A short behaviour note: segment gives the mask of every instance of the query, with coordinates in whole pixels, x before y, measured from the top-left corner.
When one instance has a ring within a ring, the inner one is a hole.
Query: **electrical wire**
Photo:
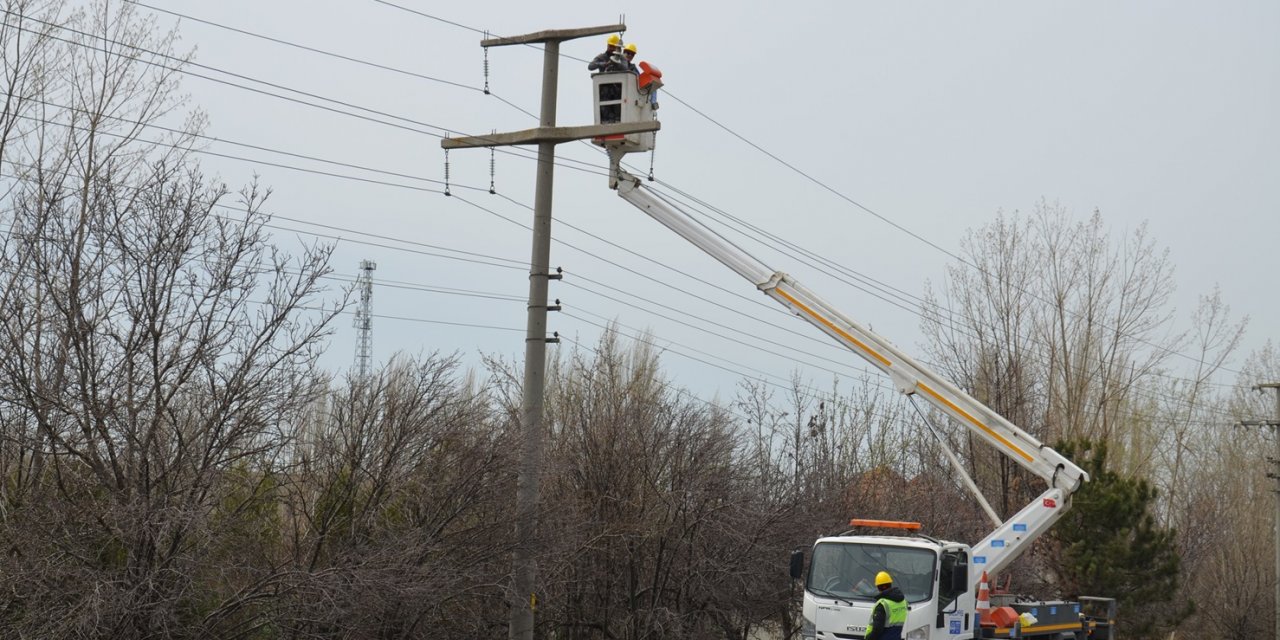
[[[483,324],[431,319],[417,317],[370,313],[369,317],[373,318],[436,325],[452,326],[465,328],[524,333],[526,329]],[[315,307],[300,305],[295,305],[295,309],[310,311],[331,312],[334,310],[321,307]],[[354,311],[341,310],[336,313],[343,315],[356,315]]]
[[[378,285],[429,293],[440,293],[515,302],[523,301],[520,297],[465,289],[439,287],[399,281],[378,280]],[[739,369],[735,369],[714,363],[674,350],[670,350],[675,354],[734,373],[744,378],[753,377],[742,372],[744,369],[758,373],[764,376],[788,382],[785,378],[676,342],[671,341],[672,344],[710,358],[717,359]],[[412,317],[379,314],[372,317],[467,327],[493,329],[516,330],[507,328],[471,323],[462,323]],[[810,386],[791,381],[787,384],[769,382],[772,386],[789,390],[793,387],[806,391],[817,399],[835,401],[836,397]],[[348,276],[329,274],[321,278],[350,283],[359,282],[354,276]],[[886,386],[877,379],[863,376],[863,383],[885,390]],[[813,367],[814,365],[763,349],[763,351]],[[584,313],[604,320],[604,316],[588,310],[575,307]],[[567,315],[596,327],[603,327],[600,324],[580,318],[568,313]],[[752,345],[716,334],[720,337],[759,349],[758,345]],[[624,337],[639,340],[635,336],[623,333]],[[617,326],[630,329],[627,325],[615,322]],[[839,375],[835,370],[824,369],[834,374]],[[238,220],[229,220],[233,222],[241,222]]]
[[[730,337],[716,331],[695,325],[690,322],[659,313],[648,307],[628,302],[577,283],[564,282],[568,285],[593,294],[597,296],[701,332],[764,353],[788,360],[792,360],[798,364],[817,369],[836,375],[850,375],[849,372],[840,372],[826,366],[804,361],[793,355],[784,354],[770,349],[762,345],[759,340],[753,343],[746,340]],[[798,351],[799,353],[823,360],[842,367],[850,367],[848,363],[806,352]],[[675,312],[681,311],[667,305],[657,305]],[[891,389],[888,385],[882,385],[885,390]]]
[[[483,299],[488,299],[509,302],[521,303],[525,302],[525,298],[514,295],[480,291],[458,288],[443,287],[393,280],[375,279],[376,286],[402,290]],[[350,284],[360,284],[364,282],[356,275],[332,273],[321,277],[322,279]]]
[[[388,240],[430,249],[433,251],[353,239],[345,236],[320,233],[268,223],[262,224],[265,228],[296,233],[327,240],[392,250],[430,257],[434,257],[480,265],[519,270],[526,269],[523,261],[434,245],[325,224],[307,221],[299,218],[270,213],[264,215],[271,219],[277,218],[297,223],[319,227],[340,232]],[[212,201],[196,200],[200,204],[237,213],[243,213],[242,209]],[[15,174],[0,173],[0,177],[6,177],[17,180],[34,181],[32,177]],[[231,222],[244,223],[243,219],[235,218],[214,214],[221,219]],[[114,187],[142,191],[140,187],[116,183]],[[9,162],[15,166],[30,169],[35,169],[30,165]],[[449,255],[437,251],[447,251],[462,255]],[[69,170],[62,173],[69,176]]]
[[[735,138],[814,184],[897,230],[975,271],[991,276],[986,270],[914,231],[861,203],[766,149],[684,100],[669,90],[663,90],[665,95]],[[427,18],[479,33],[486,33],[478,29],[424,12],[415,10],[384,0],[373,1]],[[1155,350],[1199,364],[1201,359],[1139,337],[1130,335],[1133,339]],[[1052,305],[1051,301],[1032,291],[1020,290],[1045,305]],[[1221,371],[1242,375],[1242,371],[1222,366]],[[1114,327],[1105,327],[1120,332]],[[1237,388],[1241,385],[1226,385]]]
[[[751,422],[751,420],[739,414],[731,408],[702,398],[683,388],[677,387],[666,381],[659,379],[653,380],[665,391],[674,393],[678,396],[685,395],[707,406],[711,410],[725,413],[741,421],[745,424]],[[571,337],[561,336],[562,340],[566,341],[578,348],[593,354],[598,358],[602,355],[598,350]]]
[[[948,313],[956,316],[970,324],[957,324],[954,320],[944,319],[936,309],[932,314],[921,309],[932,306],[928,301],[908,293],[897,294],[891,291],[883,294],[830,272],[792,252],[797,251],[804,255],[811,255],[821,262],[836,266],[840,273],[852,273],[854,278],[874,280],[839,267],[834,262],[819,255],[789,243],[762,230],[758,232],[794,249],[790,251],[777,248],[776,244],[767,243],[731,225],[725,226],[767,248],[775,249],[797,261],[854,288],[906,311],[928,322],[938,323],[952,332],[974,339],[980,337],[972,325],[979,325],[997,332],[1000,328],[963,313],[956,313],[948,308]],[[1211,380],[1199,381],[1158,371],[1147,371],[1149,375],[1173,381],[1203,384],[1228,389],[1245,389],[1247,385],[1217,382]],[[1032,344],[1030,348],[1035,361],[1045,365],[1051,360],[1046,347]],[[706,211],[682,202],[682,206],[698,210],[703,217],[712,218]],[[744,221],[743,225],[755,230],[753,226]],[[926,364],[936,367],[935,363],[922,360]],[[737,219],[727,213],[723,214],[732,220]],[[898,300],[905,300],[912,304],[905,304]],[[693,217],[686,209],[685,215]]]
[[[165,147],[216,157],[322,176],[430,193],[443,194],[442,190],[326,171],[223,153],[177,143],[146,139],[99,129],[91,129],[53,120],[37,118],[33,116],[17,115],[16,117],[38,122],[42,124],[58,126],[77,131],[92,131],[97,135],[101,135],[135,141],[159,147]],[[350,167],[365,171],[397,176],[431,183],[444,184],[442,181],[385,171],[288,152],[269,149],[255,145],[244,144],[248,147],[315,161]],[[180,133],[173,129],[138,122],[132,124]],[[487,191],[487,189],[465,185],[455,185],[470,190]],[[199,138],[212,139],[202,135],[193,133],[188,135]],[[38,101],[44,104],[64,108],[59,105]],[[217,141],[232,144],[237,143],[221,140]]]
[[[400,283],[396,284],[395,281],[383,281],[379,280],[379,286],[392,286],[396,288],[429,292],[448,293],[458,295],[464,295],[472,297],[496,299],[500,300],[517,302],[523,299],[513,296],[508,296],[483,292],[477,292],[473,290],[454,289],[426,286],[428,285],[417,285],[409,283]],[[724,370],[733,372],[744,377],[752,377],[741,372],[741,369],[746,369],[766,376],[786,380],[779,376],[739,363],[699,350],[676,343],[673,343],[705,356],[721,360],[739,368],[738,370],[731,369],[727,367],[712,364]],[[716,336],[745,346],[752,347],[770,354],[792,360],[801,365],[816,366],[785,355],[762,348],[757,345],[752,345],[744,341],[735,339],[712,332]],[[351,276],[345,277],[333,275],[323,276],[326,279],[354,284],[358,282],[356,278]],[[801,385],[802,388],[817,397],[827,399],[832,399],[824,392],[807,385]],[[438,324],[452,324],[460,326],[476,326],[484,328],[485,326],[462,323],[454,323],[432,320],[422,320],[420,321]],[[867,378],[866,382],[882,388],[886,387],[877,380]],[[298,231],[289,228],[268,224],[262,225],[267,228],[271,228]],[[414,320],[414,319],[401,316],[378,316],[392,319],[407,320]],[[835,375],[839,375],[839,372],[828,368],[818,367],[814,367],[823,369]],[[317,237],[334,238],[333,236],[327,236],[323,234],[319,234],[304,232]],[[583,313],[587,313],[602,318],[599,314],[595,314],[585,309],[580,309]],[[678,323],[693,327],[690,323],[674,320]],[[241,221],[220,216],[218,216],[233,222],[239,222]],[[601,296],[616,301],[623,302],[609,296]],[[699,358],[693,358],[694,360],[705,363],[706,361]],[[16,177],[20,179],[29,179],[19,176],[13,176],[11,175],[7,177]],[[839,366],[844,364],[837,361],[831,361]],[[707,322],[711,321],[704,318],[698,318]],[[628,305],[638,308],[641,308],[636,305]],[[588,288],[580,287],[586,290],[590,291]],[[593,326],[600,326],[592,322]],[[445,257],[453,258],[451,256],[440,256]],[[142,190],[139,188],[133,188],[136,190]],[[774,385],[782,388],[782,385]],[[619,325],[625,327],[627,325]]]
[[[169,9],[153,6],[137,0],[124,0],[131,4],[186,20],[210,26],[294,48],[334,58],[415,78],[444,84],[460,88],[478,91],[482,89],[459,82],[452,81],[337,53],[254,32],[182,13]]]
[[[369,65],[372,67],[383,69],[394,70],[394,72],[406,74],[409,76],[425,79],[429,79],[429,81],[442,82],[455,86],[465,88],[476,91],[484,91],[476,87],[466,86],[466,84],[444,81],[441,79],[411,72],[406,72],[406,70],[389,67],[386,65],[375,63],[370,63],[370,61],[357,59],[338,54],[333,54],[333,52],[317,49],[314,47],[304,45],[300,45],[273,37],[261,35],[262,34],[248,31],[234,27],[225,26],[225,24],[215,23],[204,19],[191,17],[191,15],[182,14],[168,10],[156,8],[153,6],[144,4],[134,0],[129,0],[133,4],[144,6],[149,9],[155,10],[178,17],[194,20],[197,22],[208,24],[234,32],[241,33],[248,36],[260,38],[264,40],[287,46],[297,47],[299,49],[315,52],[318,54],[333,56],[336,58],[345,60],[354,61],[357,63]],[[391,175],[397,175],[400,177],[425,180],[428,182],[443,184],[442,180],[434,180],[423,178],[411,177],[411,175],[392,173],[394,172],[380,172],[380,170],[372,169],[346,163],[337,163],[337,161],[318,159],[313,156],[303,156],[295,154],[289,154],[289,152],[279,151],[253,145],[245,145],[243,143],[221,140],[218,138],[209,138],[209,140],[214,140],[224,142],[232,143],[232,145],[240,145],[267,151],[276,152],[280,154],[290,155],[298,157],[306,157],[306,159],[321,161],[321,163],[327,163],[340,165],[365,170],[371,170],[371,172],[387,173]],[[802,252],[806,251],[798,247],[791,243],[788,243],[779,237],[773,235],[753,225],[751,225],[743,220],[735,218],[722,210],[716,209],[716,207],[710,207],[710,209],[714,209],[722,215],[736,221],[737,224],[742,224],[747,225],[757,233],[762,233],[769,237],[775,241],[784,243],[793,248]],[[919,312],[910,307],[902,305],[902,303],[890,300],[890,299],[873,292],[868,289],[855,284],[855,287],[860,289],[860,291],[871,293],[885,301],[909,311],[919,314]],[[854,273],[855,278],[866,280],[869,280],[870,285],[873,287],[877,287],[883,291],[883,288],[878,286],[874,280],[866,279],[858,274]],[[582,233],[587,233],[592,237],[604,242],[608,242],[598,236],[591,234],[583,229],[578,228],[570,226]],[[842,269],[832,261],[821,259],[819,255],[818,260],[823,260],[827,264],[833,268]],[[668,187],[687,196],[687,192],[682,192],[679,188],[671,187],[668,183]],[[290,166],[283,166],[283,168],[298,170],[303,170]],[[475,189],[475,191],[484,191],[478,187],[464,187],[467,188]],[[532,115],[529,111],[520,109],[528,115]],[[806,252],[809,255],[818,256],[814,253],[810,252]],[[814,266],[809,262],[805,262],[803,263],[809,266]],[[508,201],[517,202],[511,198],[507,197]],[[614,247],[621,247],[609,241],[609,244],[613,244]],[[704,201],[699,201],[702,205],[707,206]],[[850,270],[845,270],[845,273],[850,273]],[[720,288],[724,291],[727,291],[727,289]],[[169,129],[169,131],[174,131],[174,129]],[[276,167],[281,165],[272,165]],[[896,289],[896,291],[900,291],[900,289]],[[954,325],[951,329],[955,329]],[[762,302],[760,305],[764,306]]]
[[[86,43],[45,34],[52,40],[110,55],[129,58],[145,64],[169,71],[194,77],[333,113],[440,139],[455,135],[468,135],[462,132],[437,125],[305,91],[210,66],[141,47],[99,36],[16,13],[7,9],[0,9],[0,13],[66,31],[71,33],[174,62],[180,65],[197,67],[322,101],[415,125],[410,126],[299,99],[198,73],[182,67],[170,66]],[[604,176],[609,175],[595,164],[562,157],[555,164],[564,168]],[[527,159],[537,159],[529,153],[512,149],[498,149],[499,153]],[[20,25],[4,22],[3,25],[31,34],[39,33]],[[426,127],[444,133],[436,133],[420,129],[414,126]],[[483,140],[484,136],[472,136]]]
[[[823,189],[874,217],[969,268],[988,277],[994,277],[991,273],[960,255],[946,249],[934,242],[866,206],[763,148],[671,93],[667,91],[665,95],[706,119],[713,124]],[[1194,363],[1201,363],[1198,358],[1150,341],[1138,336],[1128,335],[1133,339],[1164,354],[1181,358]],[[1052,306],[1052,301],[1035,292],[1019,288],[1020,292],[1025,294],[1048,306]],[[1093,318],[1108,330],[1123,334],[1117,327],[1107,326],[1105,322]],[[1241,371],[1223,366],[1221,371],[1242,375]],[[1075,315],[1077,319],[1083,319],[1077,311],[1065,310],[1067,314]]]
[[[363,178],[341,174],[336,174],[329,172],[322,172],[309,169],[276,163],[264,162],[249,158],[245,158],[228,154],[222,154],[200,149],[190,149],[174,144],[140,139],[139,141],[149,144],[160,146],[169,146],[199,153],[207,153],[216,156],[244,161],[257,164],[265,164],[300,171],[333,177],[370,182],[383,185],[423,190],[438,193],[443,193],[438,190],[426,189],[382,181],[375,181]],[[440,183],[437,181],[428,179],[382,171],[358,165],[327,160],[279,150],[255,145],[244,144],[243,146],[255,149],[323,162],[328,162],[339,165],[364,170],[390,174],[408,178],[424,180],[430,182]],[[114,119],[130,124],[146,127],[153,126],[157,128],[168,132],[182,135],[186,135],[186,132],[166,127],[144,123],[137,121],[119,118]],[[527,225],[520,224],[489,209],[467,200],[462,200],[466,203],[492,213],[505,220],[513,223],[527,229]],[[19,116],[26,118],[40,121],[40,122],[62,126],[75,130],[84,130],[76,126],[49,120],[41,120],[25,116]],[[36,102],[48,106],[76,111],[85,112],[85,111],[40,100],[33,100]],[[198,134],[189,134],[196,137],[213,141],[234,144],[239,144],[234,142],[226,140]],[[584,252],[597,259],[603,260],[617,266],[621,266],[615,263],[595,254],[588,252]],[[582,229],[568,225],[578,230],[602,241],[608,242],[608,241]],[[521,204],[510,198],[506,197],[508,201],[518,204],[527,208],[531,208],[526,205]],[[810,338],[809,337],[789,329],[783,329],[806,338]],[[124,137],[113,133],[100,131],[99,133],[102,134]],[[484,189],[477,187],[467,187],[473,190],[481,191]],[[772,307],[766,307],[781,313],[785,313],[778,309]],[[311,234],[320,237],[334,238],[331,236],[325,236],[317,234]],[[684,292],[691,296],[697,297],[696,294],[689,292]],[[837,364],[844,364],[830,359],[826,359]],[[571,245],[567,245],[574,249],[582,250]],[[638,275],[644,275],[637,272],[632,271]],[[742,314],[747,317],[753,317],[746,314]],[[828,344],[822,341],[817,341],[823,344]],[[274,227],[272,228],[287,229],[280,227]],[[732,310],[729,306],[724,309]],[[617,246],[616,244],[610,242],[608,243]],[[868,373],[864,368],[863,373]],[[655,278],[654,282],[659,282]],[[776,327],[780,326],[775,324]]]
[[[1141,392],[1140,395],[1151,395],[1162,396],[1167,400],[1190,407],[1195,407],[1194,402],[1185,399],[1158,392]],[[680,211],[692,219],[697,219],[675,203],[667,200],[666,205],[674,209]],[[1040,358],[1042,364],[1048,363],[1048,354],[1042,352],[1036,353],[1033,346],[1033,354]],[[930,366],[937,367],[937,365],[926,361],[921,361]],[[1183,378],[1173,378],[1176,380],[1183,380]],[[914,313],[920,313],[909,309],[908,310]]]
[[[278,163],[274,163],[245,158],[228,154],[222,154],[205,150],[197,149],[193,149],[195,152],[204,153],[221,157],[239,160],[294,170],[341,178],[375,183],[376,184],[382,184],[388,186],[398,186],[396,187],[424,190],[437,193],[443,193],[438,190],[425,189],[381,181],[370,180],[370,179],[318,171]],[[316,161],[329,163],[368,171],[372,171],[414,179],[440,184],[443,182],[399,173],[383,171],[349,163],[345,163],[307,156],[290,152],[286,152],[268,148],[257,145],[253,145],[242,143],[196,134],[199,137],[213,141],[222,142],[244,146],[251,148],[303,158]],[[158,128],[176,133],[185,133],[174,129],[163,127]],[[259,36],[273,41],[284,43],[284,41],[264,36]],[[297,45],[305,49],[315,51],[320,51],[313,48]],[[484,190],[478,187],[466,187],[475,190]],[[599,259],[601,257],[589,253],[587,254]],[[144,124],[134,121],[123,120],[137,124]],[[63,108],[70,108],[60,105],[51,105]],[[202,65],[206,68],[213,68],[206,65]],[[152,144],[164,144],[158,143],[152,141]],[[599,238],[593,234],[590,234],[594,237]],[[259,34],[250,34],[256,36]],[[585,230],[578,230],[585,232]],[[475,204],[468,202],[470,204]]]
[[[480,206],[475,203],[473,203],[464,199],[463,201],[474,206],[476,206],[481,209],[489,212],[503,219],[528,229],[527,225],[523,225],[501,215],[485,207]],[[585,253],[597,259],[613,264],[617,267],[617,264],[607,259],[590,252],[587,252],[579,248],[568,245],[569,246]],[[775,355],[782,355],[770,351],[766,349],[762,349],[763,351],[771,353]],[[809,364],[809,366],[814,366],[809,363],[805,363],[801,361],[797,361],[801,364]],[[57,124],[67,126],[62,123],[58,123],[54,122],[53,124]],[[159,143],[151,142],[151,144],[162,144],[164,143]],[[835,372],[829,369],[825,369],[830,372],[835,373]],[[385,184],[394,185],[394,183],[383,183]],[[382,181],[375,181],[380,183]],[[315,235],[320,235],[318,234],[312,234]],[[324,173],[328,172],[321,172]]]
[[[338,174],[340,175],[335,175],[335,177],[350,178],[352,177],[346,177],[346,175],[342,175]],[[293,168],[291,167],[293,166],[285,166],[285,168],[302,170],[303,169]],[[239,157],[233,156],[228,156],[230,157],[234,157],[234,159],[239,159]],[[438,182],[438,180],[430,180],[430,182]],[[254,160],[242,159],[240,160],[252,161]],[[318,160],[321,161],[326,161],[324,160]],[[595,257],[600,257],[598,256],[592,256]],[[350,115],[354,115],[352,114],[347,114]],[[360,169],[364,169],[366,168],[362,168]],[[435,78],[430,78],[433,79]],[[473,88],[475,87],[470,87]],[[250,79],[252,79],[251,77]],[[291,91],[293,91],[292,89]],[[315,171],[314,173],[316,173]],[[358,179],[357,177],[356,179]],[[38,20],[37,21],[38,23]],[[306,47],[305,48],[306,50]],[[394,187],[394,184],[393,185]],[[509,201],[509,198],[508,199]]]
[[[527,229],[527,225],[524,225],[482,206],[464,199],[459,198],[468,204],[489,212],[502,219]],[[562,243],[597,259],[617,266],[621,266],[616,263],[603,257],[590,252],[586,251],[567,243]],[[815,366],[810,363],[805,363],[802,361],[797,360],[793,356],[792,360],[796,360],[799,364],[807,364],[810,366]],[[782,355],[765,349],[760,349],[769,353],[773,353],[773,355]],[[837,373],[832,370],[821,367],[817,368],[822,368],[832,373]],[[320,237],[324,237],[323,234],[311,234]],[[161,143],[151,143],[154,144],[163,144]],[[866,373],[865,368],[862,372]],[[61,123],[53,123],[56,124],[63,124]],[[689,295],[694,295],[690,293]]]

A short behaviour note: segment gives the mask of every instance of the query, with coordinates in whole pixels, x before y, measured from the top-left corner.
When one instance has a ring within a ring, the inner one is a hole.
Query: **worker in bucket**
[[[588,64],[588,69],[592,71],[604,71],[611,63],[615,63],[615,58],[621,45],[621,37],[616,34],[609,36],[606,42],[606,51],[594,57]]]
[[[629,71],[637,75],[639,74],[639,70],[633,60],[638,50],[635,43],[627,43],[623,50],[623,54],[625,62],[625,70]]]
[[[646,95],[653,109],[658,109],[657,96],[657,88],[661,86],[661,73],[647,63],[641,63],[639,67],[634,61],[638,48],[634,43],[627,43],[622,51],[627,66],[626,70],[638,76],[638,87],[641,94]]]
[[[902,632],[906,619],[908,607],[905,597],[901,590],[893,585],[891,576],[885,571],[880,571],[875,578],[875,584],[878,591],[876,604],[873,606],[871,618],[865,636],[865,640],[903,640]]]

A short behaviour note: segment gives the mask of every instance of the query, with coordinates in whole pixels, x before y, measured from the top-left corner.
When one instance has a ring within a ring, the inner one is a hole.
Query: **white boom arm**
[[[615,167],[618,195],[742,276],[765,293],[885,373],[902,393],[919,395],[1016,462],[1047,481],[1049,489],[972,548],[974,568],[996,574],[1023,551],[1067,511],[1071,494],[1089,479],[1087,474],[1072,462],[896,348],[891,343],[838,311],[785,273],[775,271],[668,202],[649,192],[637,178]]]

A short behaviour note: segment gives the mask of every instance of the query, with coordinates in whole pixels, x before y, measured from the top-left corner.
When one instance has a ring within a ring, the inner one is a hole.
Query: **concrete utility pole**
[[[555,145],[575,140],[658,130],[658,121],[570,127],[555,127],[560,42],[588,36],[625,32],[624,23],[595,27],[545,31],[519,36],[482,40],[482,47],[543,43],[544,49],[540,127],[530,130],[442,140],[441,147],[448,149],[538,144],[532,247],[525,345],[525,363],[522,408],[522,448],[517,481],[516,546],[513,556],[513,578],[509,627],[509,640],[532,640],[538,596],[536,556],[538,545],[537,523],[540,471],[542,460],[543,406],[546,343],[557,339],[547,339],[546,323],[548,279],[557,278],[549,272],[552,211],[552,193]],[[590,94],[584,91],[583,100],[591,100]]]
[[[1275,616],[1275,637],[1280,639],[1280,473],[1268,472],[1267,477],[1277,480],[1277,487],[1275,491],[1275,506],[1273,526],[1273,533],[1275,537],[1275,603],[1276,607]],[[1240,422],[1245,426],[1262,426],[1271,427],[1275,433],[1276,445],[1275,457],[1269,457],[1267,461],[1274,465],[1280,465],[1280,382],[1259,383],[1252,388],[1256,391],[1262,391],[1266,389],[1274,389],[1276,393],[1276,403],[1274,420],[1251,420]]]

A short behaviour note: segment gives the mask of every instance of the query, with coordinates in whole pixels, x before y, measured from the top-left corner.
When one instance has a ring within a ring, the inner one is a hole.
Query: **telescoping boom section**
[[[620,168],[617,155],[614,159],[612,180],[620,196],[752,283],[763,292],[875,367],[887,374],[901,393],[921,397],[1023,467],[1047,481],[1049,488],[1040,497],[997,527],[989,536],[972,547],[974,569],[997,573],[1028,547],[1029,543],[1055,523],[1069,507],[1070,495],[1089,478],[1077,465],[901,351],[886,340],[840,312],[785,273],[774,270],[644,186],[640,180]]]

